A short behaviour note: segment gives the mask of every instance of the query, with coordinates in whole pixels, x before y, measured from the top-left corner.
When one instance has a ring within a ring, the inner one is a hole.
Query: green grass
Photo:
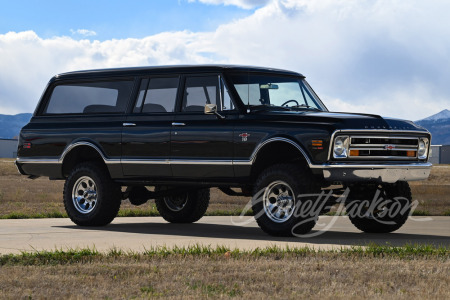
[[[417,245],[407,244],[403,246],[398,246],[371,244],[364,246],[356,246],[331,250],[318,250],[308,247],[290,247],[282,248],[278,246],[273,246],[262,248],[256,248],[252,250],[231,249],[224,246],[214,247],[196,244],[186,247],[181,247],[175,246],[170,248],[165,246],[153,247],[142,252],[125,251],[114,248],[104,253],[98,251],[94,248],[77,249],[46,251],[22,252],[21,254],[10,254],[0,256],[0,266],[9,265],[58,265],[80,263],[87,263],[103,259],[128,258],[140,261],[149,258],[165,258],[169,256],[196,256],[222,258],[243,259],[265,257],[272,257],[279,258],[288,257],[329,256],[344,255],[354,257],[391,257],[405,259],[410,259],[418,257],[439,257],[445,259],[450,259],[450,247],[446,246],[422,245]]]
[[[14,212],[0,216],[0,219],[29,219],[52,218],[68,218],[68,214],[55,211],[56,212],[32,213]],[[118,212],[118,217],[151,217],[160,216],[159,212],[154,208],[144,210],[130,209],[123,209]],[[237,209],[235,210],[215,210],[207,212],[204,216],[241,216],[242,210]],[[248,210],[245,214],[247,216],[252,216],[253,214],[252,210]]]
[[[18,212],[13,212],[8,214],[0,216],[0,219],[30,219],[51,218],[68,218],[68,216],[66,213],[56,212],[30,214]]]
[[[429,216],[432,214],[429,211],[425,210],[414,210],[412,214],[414,216]]]

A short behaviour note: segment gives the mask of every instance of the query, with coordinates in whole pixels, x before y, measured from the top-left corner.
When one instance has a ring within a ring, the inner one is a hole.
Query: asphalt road
[[[116,218],[113,223],[105,227],[89,228],[76,226],[68,219],[44,219],[0,220],[0,253],[18,253],[25,251],[46,250],[93,247],[100,251],[107,251],[113,248],[119,248],[125,250],[142,251],[153,246],[185,246],[197,244],[216,246],[221,245],[232,248],[251,249],[273,245],[284,247],[287,245],[300,247],[305,246],[313,247],[317,249],[325,249],[345,247],[353,245],[366,245],[371,242],[381,244],[402,245],[407,243],[420,244],[430,244],[450,246],[450,217],[412,217],[400,230],[390,234],[369,234],[363,233],[354,228],[347,217],[321,217],[311,236],[305,237],[280,238],[268,236],[260,230],[252,217],[204,217],[199,222],[192,224],[170,224],[158,217],[133,217],[131,218]]]

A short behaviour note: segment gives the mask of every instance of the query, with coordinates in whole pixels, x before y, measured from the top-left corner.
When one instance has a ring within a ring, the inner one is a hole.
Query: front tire
[[[161,197],[155,199],[155,203],[158,211],[165,220],[172,223],[192,223],[198,221],[205,214],[209,204],[210,196],[210,189],[199,189],[187,192],[182,192],[176,195]],[[154,191],[160,191],[166,189],[166,187],[156,187]]]
[[[346,205],[346,209],[350,220],[355,227],[364,232],[369,233],[389,233],[397,230],[404,225],[410,213],[412,198],[411,192],[408,182],[398,182],[394,184],[387,184],[373,187],[357,186],[351,189],[349,196],[350,200]]]
[[[256,181],[253,193],[252,206],[255,218],[260,228],[265,232],[274,236],[290,236],[300,234],[305,234],[311,231],[315,225],[318,218],[319,211],[314,210],[315,204],[321,188],[315,184],[308,169],[296,164],[278,164],[270,167],[263,171]],[[302,196],[309,195],[308,197],[300,197]]]
[[[82,226],[103,226],[109,224],[116,217],[120,207],[121,201],[121,191],[120,186],[112,181],[104,165],[92,162],[86,162],[78,165],[72,170],[65,183],[63,193],[65,210],[72,221],[76,224]]]

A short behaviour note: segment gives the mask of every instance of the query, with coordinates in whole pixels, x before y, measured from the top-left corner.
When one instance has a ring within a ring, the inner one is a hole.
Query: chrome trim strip
[[[132,164],[142,164],[155,165],[168,164],[171,162],[167,159],[121,159],[121,163]]]
[[[410,151],[412,150],[417,151],[417,146],[414,146],[414,148],[398,148],[396,147],[392,149],[385,149],[385,147],[359,147],[361,146],[355,147],[351,147],[350,145],[349,150],[363,150],[382,151],[386,151],[390,150],[395,151]],[[395,146],[394,144],[393,146]]]
[[[353,156],[349,155],[348,158],[359,160],[364,160],[368,161],[375,160],[381,160],[392,161],[399,160],[403,161],[404,159],[405,161],[412,160],[416,160],[417,162],[417,156],[418,155],[409,157],[407,156]]]
[[[142,164],[147,165],[145,164],[153,165],[157,164],[162,165],[166,164],[175,165],[207,165],[233,165],[233,161],[231,160],[197,160],[177,159],[123,159],[120,161],[124,164]]]
[[[18,157],[17,159],[16,157],[16,162],[19,163],[23,164],[27,163],[42,164],[58,164],[61,162],[57,159],[39,158],[24,158]]]
[[[304,157],[308,164],[309,165],[311,166],[312,164],[309,158],[306,153],[298,144],[291,140],[286,138],[276,137],[275,138],[271,138],[266,140],[258,145],[253,152],[251,156],[249,161],[253,164],[260,149],[267,144],[273,142],[279,141],[286,142],[292,145],[299,150]],[[243,162],[247,160],[245,160],[241,160],[237,162]]]
[[[233,161],[231,160],[187,160],[179,159],[181,160],[172,159],[174,160],[170,160],[170,164],[173,165],[193,165],[191,164],[198,165],[233,165]]]
[[[389,139],[410,139],[415,140],[413,139],[418,139],[418,137],[410,136],[412,137],[405,137],[387,136],[371,136],[367,135],[369,136],[352,136],[353,139],[353,137],[358,138],[372,138]],[[394,133],[400,132],[398,131],[391,131]],[[415,132],[414,130],[413,132]]]

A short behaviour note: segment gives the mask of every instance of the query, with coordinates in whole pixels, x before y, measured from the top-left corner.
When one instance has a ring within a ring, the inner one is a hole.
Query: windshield
[[[231,76],[231,80],[243,103],[251,108],[269,107],[271,108],[292,109],[327,110],[303,78],[297,77],[274,76],[268,75],[235,74]]]

